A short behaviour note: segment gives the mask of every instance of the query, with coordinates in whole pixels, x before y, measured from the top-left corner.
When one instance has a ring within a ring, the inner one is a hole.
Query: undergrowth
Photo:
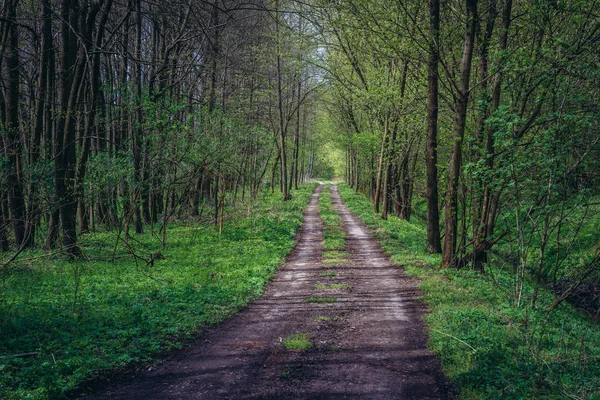
[[[267,195],[246,206],[251,216],[233,218],[225,223],[223,235],[214,226],[174,223],[168,227],[168,242],[159,259],[148,265],[133,256],[119,243],[114,263],[111,256],[116,238],[116,232],[93,233],[82,237],[82,248],[92,261],[72,261],[55,257],[39,257],[29,262],[22,262],[0,272],[0,357],[0,399],[35,399],[58,398],[87,380],[101,377],[118,370],[148,363],[164,351],[179,347],[196,333],[199,327],[217,322],[237,311],[262,292],[265,284],[292,248],[296,232],[302,221],[302,212],[315,185],[309,185],[295,192],[292,201],[281,202],[278,195]],[[132,236],[130,243],[140,253],[151,253],[160,248],[160,235],[153,235],[148,228],[146,234]],[[12,357],[24,353],[38,353],[26,358]]]
[[[463,399],[518,399],[533,398],[556,399],[600,399],[600,331],[592,321],[565,303],[551,313],[546,310],[554,298],[551,292],[542,291],[534,308],[526,301],[532,296],[533,286],[526,281],[521,302],[516,302],[514,294],[514,280],[511,272],[489,265],[484,276],[470,270],[440,269],[440,255],[426,255],[426,231],[424,226],[392,217],[385,221],[372,211],[372,204],[363,195],[357,194],[348,185],[340,185],[340,191],[348,207],[373,230],[383,247],[396,263],[405,267],[407,275],[420,279],[423,298],[431,311],[426,318],[430,338],[429,345],[441,360],[445,374],[453,381]]]

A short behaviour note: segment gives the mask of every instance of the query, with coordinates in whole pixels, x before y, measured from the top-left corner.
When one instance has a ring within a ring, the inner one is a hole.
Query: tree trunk
[[[412,214],[412,201],[414,193],[414,185],[416,173],[417,164],[419,157],[419,153],[415,151],[413,158],[411,167],[409,172],[410,176],[410,181],[408,189],[408,204],[410,205],[407,209],[405,219],[409,222]],[[417,146],[415,147],[419,150],[421,142],[420,137]]]
[[[427,211],[427,246],[426,251],[429,253],[441,253],[441,245],[439,219],[438,188],[437,157],[438,108],[439,96],[439,87],[438,66],[439,62],[440,0],[430,0],[430,33],[431,39],[428,64],[428,93],[427,116],[426,161],[426,177],[427,185],[426,189]]]
[[[409,170],[409,166],[411,146],[409,145],[406,150],[406,152],[399,167],[399,182],[398,186],[399,196],[399,205],[397,213],[397,216],[407,221],[410,219],[411,202],[410,193],[411,179]]]
[[[60,136],[57,128],[58,124],[52,114],[53,104],[57,104],[60,100],[58,97],[59,91],[56,86],[56,58],[53,41],[51,1],[45,0],[43,4],[47,9],[43,10],[44,22],[44,39],[49,47],[46,53],[48,70],[47,91],[48,100],[44,112],[45,127],[44,148],[47,159],[57,158],[56,149],[57,140]],[[51,195],[51,200],[50,209],[46,216],[47,226],[47,234],[44,248],[48,250],[55,248],[58,244],[59,226],[59,203],[55,189]]]
[[[42,0],[42,20],[43,18],[42,32],[40,70],[38,85],[38,99],[36,104],[35,121],[30,149],[30,166],[36,168],[42,149],[42,142],[44,134],[44,117],[50,113],[50,102],[48,101],[49,89],[48,91],[49,64],[52,60],[51,53],[53,51],[52,36],[52,21],[51,8],[49,0]],[[26,233],[30,246],[34,245],[36,227],[40,219],[40,205],[37,197],[38,187],[38,182],[34,179],[30,179],[28,190],[29,196],[28,213],[29,217],[27,222]],[[47,135],[51,135],[51,124],[48,118],[46,124]]]
[[[281,154],[278,150],[278,152],[272,168],[271,173],[271,193],[273,194],[275,190],[275,177]]]
[[[357,151],[353,151],[353,156],[352,154],[353,162],[353,169],[354,187],[357,192],[359,191],[359,169],[358,156],[356,152]]]
[[[18,247],[26,245],[26,209],[21,179],[22,143],[19,130],[19,98],[20,76],[19,43],[19,35],[16,11],[18,0],[8,0],[6,3],[8,31],[7,55],[6,66],[8,70],[7,76],[8,80],[5,88],[6,104],[7,108],[5,126],[6,133],[5,154],[8,164],[8,170],[6,176],[6,183],[9,207],[11,215],[13,231],[15,242]]]
[[[408,197],[410,181],[409,174],[409,162],[412,146],[412,139],[408,138],[408,133],[405,133],[406,141],[407,143],[405,147],[404,154],[400,163],[397,167],[397,171],[395,179],[395,196],[394,207],[396,211],[396,216],[408,220],[407,214],[409,216],[411,205]],[[408,60],[405,60],[403,66],[400,84],[400,98],[403,99],[405,92],[408,70]]]
[[[294,141],[294,148],[292,173],[290,185],[290,189],[294,184],[294,189],[298,190],[299,159],[299,155],[300,149],[299,150],[300,138],[300,109],[301,95],[302,85],[301,76],[298,77],[297,92],[297,104],[296,123],[296,127]]]
[[[280,182],[282,195],[282,199],[286,201],[291,199],[288,186],[288,171],[286,147],[286,141],[287,131],[286,127],[283,101],[284,103],[283,93],[281,47],[280,19],[279,2],[280,1],[276,0],[275,4],[276,20],[276,28],[277,52],[276,59],[277,81],[277,96],[279,131],[280,169]]]
[[[457,219],[457,211],[458,187],[462,157],[462,144],[466,123],[468,99],[469,95],[469,83],[472,63],[473,49],[475,40],[477,21],[477,0],[466,0],[467,14],[466,32],[463,45],[463,54],[461,62],[461,75],[458,90],[458,102],[456,106],[456,120],[448,172],[448,181],[445,202],[445,229],[444,244],[442,256],[442,266],[447,268],[456,266]]]
[[[77,33],[73,31],[79,24],[80,11],[78,1],[74,0],[64,0],[62,10],[62,66],[61,113],[57,128],[57,136],[61,139],[56,141],[55,174],[55,188],[58,200],[63,242],[68,255],[74,257],[80,255],[80,250],[77,245],[75,183],[76,173],[76,102],[85,67],[83,61],[77,63],[78,43]]]
[[[380,210],[381,190],[383,173],[383,169],[385,156],[387,145],[387,127],[389,119],[389,113],[384,120],[384,129],[381,147],[377,165],[376,185],[374,194],[373,198],[374,206],[374,212],[379,214]]]
[[[9,225],[9,220],[8,222],[9,217],[7,211],[8,207],[6,205],[6,198],[4,190],[0,190],[0,252],[7,252],[9,249],[9,244],[8,239],[6,233],[8,229]]]
[[[81,152],[78,164],[76,184],[76,193],[78,200],[78,217],[81,234],[89,230],[88,219],[93,217],[93,214],[86,215],[88,211],[85,203],[84,192],[85,176],[87,167],[87,163],[91,152],[92,141],[91,137],[93,132],[97,130],[98,100],[100,96],[100,52],[94,52],[91,61],[89,81],[90,81],[89,96],[89,105],[88,116],[83,137],[81,140]],[[85,21],[85,40],[87,53],[92,53],[94,49],[100,48],[102,43],[103,38],[110,11],[112,7],[113,0],[108,0],[99,23],[97,31],[96,38],[93,38],[93,30],[96,18],[101,9],[102,3],[95,3],[92,7]],[[90,45],[94,43],[93,47]]]
[[[143,226],[140,208],[142,200],[142,191],[141,187],[146,183],[142,181],[143,174],[142,169],[143,134],[142,127],[143,118],[142,103],[142,30],[142,23],[141,0],[136,0],[135,6],[136,8],[136,54],[137,61],[135,64],[136,72],[135,81],[136,97],[135,95],[136,109],[135,117],[136,123],[132,130],[132,141],[134,165],[134,180],[136,187],[131,192],[132,196],[131,205],[133,207],[134,215],[135,230],[137,234],[143,233]]]
[[[396,140],[397,123],[395,122],[389,121],[386,128],[391,129],[391,134],[389,139],[387,154],[385,161],[385,171],[383,180],[382,201],[381,218],[385,220],[388,218],[388,214],[391,208],[390,200],[392,199],[392,184],[391,186],[393,171],[393,165],[392,160],[395,155],[394,148]]]
[[[202,185],[202,174],[200,173],[196,178],[193,190],[191,196],[191,214],[190,212],[191,217],[198,217],[199,213],[200,198],[200,194]]]
[[[484,186],[483,193],[478,203],[480,208],[474,217],[480,219],[475,221],[476,229],[474,233],[473,260],[473,268],[482,272],[487,262],[487,252],[489,249],[489,238],[493,235],[496,216],[496,211],[500,193],[493,193],[490,183],[486,182]],[[501,51],[505,51],[507,47],[508,36],[512,7],[512,0],[507,0],[502,14],[502,30],[500,38],[500,47]],[[494,167],[494,155],[495,151],[494,138],[494,132],[490,129],[485,130],[482,123],[482,138],[485,131],[486,151],[485,164],[488,171],[493,171]],[[502,65],[500,65],[496,77],[491,95],[491,108],[488,113],[493,113],[500,106],[500,100],[502,76]],[[495,6],[495,0],[490,0],[491,4]]]
[[[214,183],[214,194],[213,192],[214,198],[214,225],[217,226],[219,221],[219,188],[221,179],[220,175],[217,175],[215,180]]]

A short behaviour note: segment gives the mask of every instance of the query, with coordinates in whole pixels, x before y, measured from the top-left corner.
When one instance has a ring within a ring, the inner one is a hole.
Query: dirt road
[[[335,265],[326,264],[322,258],[322,225],[318,209],[322,184],[311,197],[295,249],[261,297],[232,319],[206,332],[194,346],[142,375],[106,388],[88,397],[92,399],[413,399],[438,399],[447,397],[446,386],[437,361],[426,348],[426,336],[421,319],[425,309],[418,299],[419,295],[415,282],[405,277],[383,252],[364,226],[344,205],[335,186],[331,188],[332,204],[341,217],[347,234],[345,251]],[[303,351],[288,350],[284,345],[284,340],[295,333],[307,334],[313,347]],[[329,299],[333,302],[306,302],[308,298]],[[335,270],[335,276],[324,276],[323,271]]]

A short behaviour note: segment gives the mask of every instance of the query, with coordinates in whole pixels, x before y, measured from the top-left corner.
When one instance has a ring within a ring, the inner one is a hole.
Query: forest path
[[[318,209],[319,196],[324,186],[320,184],[311,196],[294,250],[260,298],[231,319],[208,331],[188,350],[129,381],[116,384],[92,395],[89,399],[375,399],[437,399],[447,397],[445,384],[437,361],[426,347],[427,338],[421,319],[425,309],[420,301],[416,283],[404,276],[385,254],[360,221],[345,207],[335,184],[331,189],[332,206],[340,215],[346,234],[346,246],[334,265],[323,261],[323,228]],[[307,334],[314,347],[304,351],[287,350],[284,344],[285,339],[297,333]],[[331,302],[306,302],[308,298],[335,301]],[[335,271],[335,276],[325,276],[324,271]]]

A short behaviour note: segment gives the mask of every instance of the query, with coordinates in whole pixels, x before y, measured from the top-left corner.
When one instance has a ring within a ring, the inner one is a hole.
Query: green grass
[[[343,256],[336,251],[343,250],[345,246],[345,233],[343,229],[341,220],[339,215],[332,207],[330,191],[330,186],[327,184],[321,193],[319,204],[320,215],[323,222],[323,241],[324,257],[327,257],[327,254],[337,253],[339,254],[335,256],[337,261],[328,261],[331,262],[338,262],[345,261],[339,257]]]
[[[446,375],[456,384],[462,399],[523,399],[534,398],[557,399],[569,398],[600,399],[600,331],[594,323],[566,303],[550,314],[545,310],[554,298],[551,293],[543,290],[535,308],[528,306],[533,290],[532,285],[525,281],[522,304],[518,307],[513,296],[514,278],[507,270],[491,266],[483,276],[468,270],[440,270],[440,257],[425,254],[426,238],[426,227],[391,217],[385,221],[372,212],[372,204],[364,196],[355,194],[347,185],[340,185],[342,195],[347,204],[375,233],[383,247],[396,263],[405,266],[407,274],[421,280],[421,288],[431,313],[426,317],[430,338],[429,345],[441,360]]]
[[[309,334],[303,333],[296,333],[285,338],[283,342],[286,349],[296,351],[304,351],[309,349],[313,347],[313,345],[310,341]]]
[[[349,256],[349,253],[342,251],[325,251],[327,252],[323,252],[323,257],[325,260],[338,259],[347,260]]]
[[[326,268],[331,266],[331,264],[340,264],[349,260],[342,258],[332,258],[330,259],[324,259],[323,262],[324,263],[326,264]]]
[[[336,276],[336,272],[334,271],[326,271],[328,272],[323,272],[319,273],[319,276],[322,277],[334,277]]]
[[[336,298],[328,297],[310,297],[305,300],[306,303],[333,303],[337,301],[337,299]]]
[[[317,322],[322,321],[330,321],[331,319],[331,317],[323,315],[318,315],[320,316],[316,316],[313,320]]]
[[[341,251],[328,251],[323,253],[323,258],[322,262],[328,264],[340,264],[346,262],[348,262],[349,256],[349,254],[345,252]]]
[[[347,284],[317,284],[316,287],[316,289],[348,289],[349,285]]]
[[[281,202],[278,195],[266,195],[251,205],[239,207],[251,212],[252,217],[237,217],[226,222],[222,236],[214,226],[177,224],[170,225],[167,233],[168,243],[162,254],[165,258],[147,267],[143,261],[135,261],[122,246],[118,247],[115,263],[110,260],[116,238],[116,232],[103,232],[81,236],[82,248],[92,261],[70,261],[54,256],[41,256],[41,252],[21,255],[23,260],[38,255],[35,261],[21,261],[0,272],[0,356],[8,356],[0,359],[0,399],[35,399],[58,398],[85,380],[136,364],[147,363],[166,350],[179,347],[196,333],[199,327],[217,322],[237,311],[262,293],[264,286],[293,246],[295,234],[302,221],[302,212],[315,185],[294,192],[293,201]],[[152,235],[146,226],[146,234],[132,236],[132,244],[140,255],[146,257],[160,248],[160,238]],[[9,356],[28,352],[39,352],[35,358],[13,358]]]

